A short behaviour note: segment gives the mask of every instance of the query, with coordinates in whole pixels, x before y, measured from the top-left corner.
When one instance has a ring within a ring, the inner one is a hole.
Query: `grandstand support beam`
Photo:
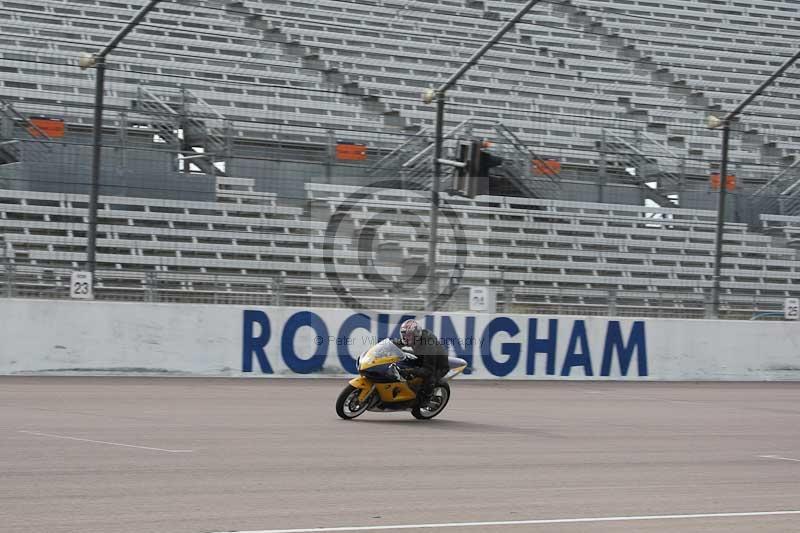
[[[93,131],[92,170],[90,188],[88,230],[87,235],[87,259],[86,270],[91,273],[93,280],[96,264],[96,248],[99,193],[99,177],[101,164],[102,124],[103,116],[104,94],[105,60],[101,57],[97,62],[95,67],[96,71],[95,106],[94,114]]]
[[[721,283],[722,244],[724,236],[724,227],[726,200],[728,161],[728,155],[730,135],[730,124],[726,121],[723,126],[722,149],[723,156],[720,167],[720,187],[716,229],[715,252],[715,258],[712,291],[712,314],[711,318],[719,319]]]
[[[431,196],[430,229],[428,263],[428,296],[426,300],[426,311],[431,312],[435,311],[438,289],[438,277],[436,268],[437,256],[438,232],[439,196],[441,177],[441,161],[443,149],[443,138],[445,98],[443,93],[438,93],[436,100],[436,121]]]
[[[92,169],[89,204],[89,215],[87,237],[87,253],[86,270],[94,275],[96,263],[97,215],[99,199],[102,143],[102,124],[103,116],[106,58],[120,43],[127,36],[161,0],[150,0],[118,34],[99,52],[93,55],[82,55],[79,64],[82,69],[94,67],[96,72],[95,96],[93,130]]]
[[[433,174],[431,192],[431,231],[429,245],[428,270],[428,296],[426,300],[426,311],[435,311],[438,288],[438,284],[436,268],[436,259],[438,228],[439,194],[441,178],[441,164],[438,159],[442,159],[444,111],[447,91],[452,87],[496,44],[537,4],[544,0],[529,0],[515,15],[504,23],[491,38],[490,38],[436,90],[428,89],[423,96],[423,100],[427,103],[436,102],[436,129],[434,143]]]
[[[715,258],[712,291],[712,318],[719,319],[720,307],[722,248],[724,235],[725,213],[725,207],[729,158],[729,145],[731,124],[746,107],[800,58],[800,48],[796,53],[790,58],[731,112],[721,119],[712,115],[707,118],[707,126],[712,129],[722,127],[723,132],[720,171],[720,186],[716,233]]]

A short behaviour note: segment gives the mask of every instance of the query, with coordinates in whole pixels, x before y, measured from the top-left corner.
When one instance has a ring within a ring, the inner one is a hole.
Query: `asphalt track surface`
[[[453,382],[453,400],[440,419],[421,423],[406,413],[368,413],[356,421],[340,421],[334,413],[334,401],[345,380],[307,380],[69,377],[8,377],[0,381],[0,532],[187,533],[327,528],[411,525],[402,531],[499,532],[800,532],[800,514],[753,515],[749,513],[800,510],[800,383],[733,383],[699,384],[565,382]],[[732,516],[674,516],[736,513]],[[611,520],[574,522],[583,518]]]

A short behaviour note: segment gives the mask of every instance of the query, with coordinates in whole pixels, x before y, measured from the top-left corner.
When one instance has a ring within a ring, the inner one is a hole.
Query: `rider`
[[[444,346],[432,332],[422,328],[416,320],[411,319],[402,323],[400,330],[400,338],[392,341],[399,347],[410,347],[418,360],[418,366],[403,371],[408,378],[418,376],[424,379],[420,393],[423,398],[431,394],[435,384],[447,368],[447,352]]]

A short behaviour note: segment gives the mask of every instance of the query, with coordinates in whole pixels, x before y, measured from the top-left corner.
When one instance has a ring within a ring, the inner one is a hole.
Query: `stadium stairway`
[[[323,84],[337,88],[342,94],[350,96],[359,103],[364,112],[374,114],[381,125],[389,131],[394,131],[398,133],[413,134],[418,132],[420,128],[401,116],[399,112],[393,109],[379,97],[371,94],[356,81],[323,58],[318,48],[304,44],[294,39],[280,28],[261,14],[254,2],[238,0],[221,0],[217,2],[209,1],[204,3],[221,5],[242,16],[245,26],[253,29],[260,30],[265,40],[280,43],[283,51],[286,55],[300,60],[302,65],[323,72]]]
[[[695,82],[676,72],[671,67],[660,67],[654,62],[651,54],[646,51],[640,50],[635,41],[620,34],[619,29],[611,26],[583,6],[580,0],[566,0],[558,7],[566,13],[570,21],[581,26],[587,31],[602,35],[605,42],[615,47],[617,57],[635,61],[639,72],[649,75],[654,85],[667,85],[671,96],[681,98],[686,109],[702,110],[704,115],[712,114],[722,116],[733,109],[725,109],[704,92],[707,84],[699,85],[703,80]],[[793,159],[793,155],[782,149],[764,133],[745,119],[739,119],[736,129],[742,133],[742,144],[737,148],[741,151],[756,151],[753,155],[760,163],[775,164],[782,164]],[[631,114],[646,114],[647,110],[638,106],[635,97],[631,102]],[[617,13],[621,9],[606,6]],[[605,0],[598,0],[600,6]],[[713,157],[715,152],[707,155]]]
[[[475,68],[474,79],[453,90],[453,105],[447,117],[449,127],[469,116],[482,116],[480,111],[458,110],[458,101],[486,104],[481,94],[491,95],[493,104],[508,106],[500,121],[519,133],[524,142],[544,146],[549,151],[563,153],[565,161],[577,162],[600,147],[601,128],[591,124],[544,123],[532,129],[517,110],[529,110],[528,118],[546,109],[568,114],[574,111],[557,103],[567,98],[573,108],[587,104],[592,112],[608,116],[611,123],[648,123],[642,131],[658,141],[652,145],[647,163],[662,176],[675,175],[682,159],[715,160],[720,135],[692,126],[710,113],[721,113],[721,105],[672,68],[660,66],[651,54],[572,0],[538,14],[547,21],[540,29],[522,28],[517,36],[509,36],[509,50],[504,49]],[[432,123],[432,109],[410,99],[424,88],[437,84],[439,72],[430,72],[431,65],[453,64],[472,43],[457,45],[456,34],[476,42],[487,37],[497,22],[519,6],[512,2],[457,6],[450,4],[400,5],[393,2],[353,2],[339,6],[324,2],[311,6],[290,0],[253,1],[221,2],[232,10],[248,12],[247,25],[260,28],[267,37],[283,41],[284,53],[331,74],[343,90],[393,118],[388,122],[412,132]],[[744,123],[744,134],[733,138],[731,148],[741,160],[757,166],[763,162],[783,165],[787,160],[785,151],[774,141]],[[521,69],[541,78],[541,68],[564,84],[560,87],[542,79],[532,85],[543,89],[529,96],[513,71]],[[571,85],[581,83],[583,71],[596,73],[593,83],[602,94],[590,98]],[[357,18],[362,12],[367,17],[386,16],[387,31],[365,27]],[[691,179],[708,180],[709,167],[701,163],[697,168],[681,168]],[[395,26],[415,28],[419,43],[398,36]],[[366,39],[374,33],[375,47],[365,47],[363,55],[354,48],[357,38]],[[531,60],[530,45],[539,42],[550,45],[538,48],[534,66],[515,67]],[[656,201],[659,205],[670,205],[676,191],[667,189]],[[621,168],[626,164],[621,154],[610,150],[614,165]],[[583,29],[583,39],[565,36],[563,31],[575,32]],[[342,16],[352,15],[353,21],[340,29]],[[452,32],[453,39],[438,41],[441,32]],[[616,63],[603,62],[599,52],[615,58]],[[563,141],[568,132],[572,137],[567,146],[553,141]],[[643,180],[629,180],[645,190]],[[679,153],[677,159],[668,149],[670,145]],[[291,15],[303,20],[284,20]]]

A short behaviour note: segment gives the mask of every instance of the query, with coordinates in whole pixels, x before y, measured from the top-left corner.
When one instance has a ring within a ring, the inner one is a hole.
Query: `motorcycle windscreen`
[[[404,352],[399,348],[389,339],[385,339],[375,345],[365,352],[359,359],[359,369],[362,370],[378,366],[397,362],[403,360],[405,356]]]

